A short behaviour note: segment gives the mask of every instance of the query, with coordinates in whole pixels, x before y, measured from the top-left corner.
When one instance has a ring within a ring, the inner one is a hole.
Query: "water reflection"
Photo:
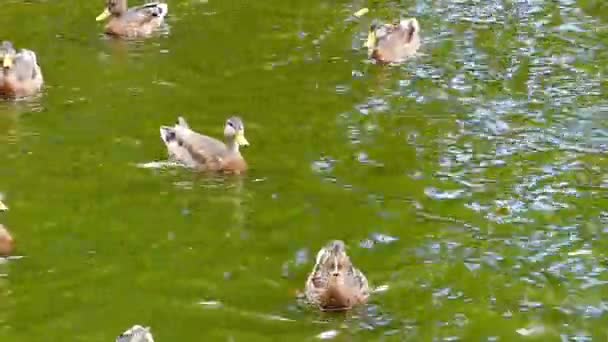
[[[29,115],[42,111],[43,109],[39,101],[41,95],[31,98],[12,101],[0,101],[0,142],[12,145],[17,144],[24,137],[35,135],[37,134],[28,130],[22,123],[23,117]]]

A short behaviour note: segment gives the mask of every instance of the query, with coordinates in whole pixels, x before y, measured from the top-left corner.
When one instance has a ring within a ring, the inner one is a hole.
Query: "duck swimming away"
[[[342,311],[350,309],[357,305],[366,303],[368,299],[370,291],[367,279],[363,273],[353,266],[352,262],[347,254],[344,242],[338,240],[330,242],[318,252],[315,265],[306,282],[305,289],[305,294],[308,301],[312,304],[317,306],[324,311]]]
[[[370,27],[367,41],[365,45],[368,49],[368,56],[380,62],[387,63],[400,63],[415,55],[421,44],[419,22],[414,18],[400,20],[397,24],[385,24],[373,23]]]
[[[12,252],[14,248],[14,241],[11,235],[7,229],[1,224],[0,225],[0,257],[4,257],[9,256]]]

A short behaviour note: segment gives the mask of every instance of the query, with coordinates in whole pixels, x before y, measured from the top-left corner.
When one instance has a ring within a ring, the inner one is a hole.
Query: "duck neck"
[[[226,145],[229,151],[235,153],[239,153],[239,144],[237,143],[235,138],[228,138],[226,142]]]
[[[117,16],[119,16],[127,12],[128,9],[127,0],[120,0],[116,3],[117,4],[110,9],[112,15]]]

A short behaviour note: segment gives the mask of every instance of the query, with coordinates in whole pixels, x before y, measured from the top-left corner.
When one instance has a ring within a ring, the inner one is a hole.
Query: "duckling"
[[[368,49],[368,56],[380,62],[389,63],[400,63],[412,56],[416,53],[420,46],[420,38],[419,34],[420,28],[418,22],[415,18],[402,19],[399,23],[393,24],[383,24],[373,23],[370,27],[367,41],[365,45]]]
[[[0,225],[0,256],[8,256],[12,253],[14,246],[14,241],[11,235],[7,229],[1,224]]]
[[[239,150],[239,146],[248,146],[249,144],[244,134],[245,130],[243,122],[241,118],[235,116],[227,119],[224,129],[225,143],[211,137],[200,134],[191,130],[184,117],[178,117],[178,123],[173,127],[165,126],[161,126],[160,131],[161,138],[166,145],[170,159],[183,164],[198,171],[209,171],[239,174],[247,170],[247,164]]]
[[[0,59],[2,59],[2,71],[0,74],[0,95],[6,97],[10,97],[14,98],[30,96],[38,92],[41,88],[43,84],[43,78],[40,67],[37,62],[37,56],[32,50],[22,49],[17,53],[10,41],[3,41],[0,47]]]
[[[127,330],[119,336],[117,337],[116,342],[154,342],[152,334],[150,332],[150,327],[145,327],[138,325],[134,325],[133,327]]]
[[[168,4],[159,2],[151,2],[138,7],[127,8],[127,0],[106,0],[106,8],[95,20],[102,21],[110,17],[109,21],[105,27],[105,33],[112,35],[130,38],[148,36],[162,24],[168,12]]]
[[[363,273],[354,267],[350,259],[346,253],[344,241],[336,240],[330,242],[318,252],[315,265],[306,282],[305,293],[307,300],[312,304],[317,306],[324,311],[339,311],[351,309],[353,306],[366,303],[368,299],[370,291],[367,279]]]

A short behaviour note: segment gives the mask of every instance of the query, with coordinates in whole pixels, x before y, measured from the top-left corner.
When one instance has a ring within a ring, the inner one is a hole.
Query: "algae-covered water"
[[[142,41],[118,41],[102,36],[102,25],[94,20],[103,8],[103,1],[45,0],[4,0],[0,6],[1,38],[36,51],[47,83],[41,95],[27,101],[0,101],[0,195],[10,211],[0,214],[0,222],[10,228],[17,242],[16,258],[0,263],[0,341],[110,341],[134,323],[150,326],[156,341],[308,341],[323,338],[341,341],[571,341],[605,341],[608,337],[608,104],[606,76],[608,69],[608,7],[603,0],[553,0],[285,1],[170,1],[166,27],[155,37]],[[235,113],[244,119],[250,147],[243,151],[251,169],[244,177],[209,177],[178,168],[143,168],[138,165],[166,159],[158,128],[184,116],[195,130],[221,137],[224,120]],[[330,239],[344,239],[354,262],[379,289],[367,306],[343,315],[324,314],[298,304],[296,294],[302,289],[317,250]],[[370,63],[362,47],[371,19],[389,20],[400,17],[417,16],[422,29],[423,46],[418,57],[401,66],[383,66]],[[359,20],[350,16],[364,6],[371,11]]]

